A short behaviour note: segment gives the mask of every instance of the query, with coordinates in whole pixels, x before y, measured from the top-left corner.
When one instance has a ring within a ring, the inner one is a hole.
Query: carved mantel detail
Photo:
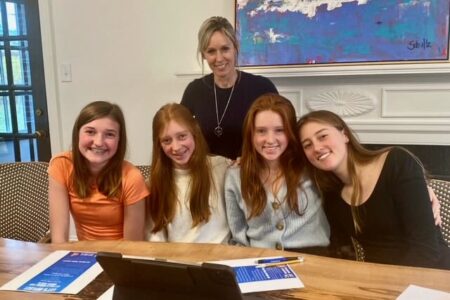
[[[355,116],[365,114],[375,109],[375,101],[374,97],[362,92],[340,89],[320,93],[306,100],[306,106],[311,110],[322,110],[324,109],[329,110],[343,117]]]

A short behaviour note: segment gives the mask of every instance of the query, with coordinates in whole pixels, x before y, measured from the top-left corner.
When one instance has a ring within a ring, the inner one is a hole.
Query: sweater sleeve
[[[233,244],[248,246],[250,245],[247,235],[248,226],[244,210],[242,206],[246,204],[243,201],[241,193],[240,180],[239,168],[235,167],[230,167],[227,171],[225,178],[225,198],[227,217],[232,236],[230,243]]]
[[[439,259],[439,236],[435,225],[423,170],[417,161],[409,154],[403,150],[395,149],[390,154],[392,157],[393,178],[391,178],[394,199],[400,220],[404,230],[406,240],[409,248],[403,257],[403,264],[410,265],[428,267],[436,266]]]

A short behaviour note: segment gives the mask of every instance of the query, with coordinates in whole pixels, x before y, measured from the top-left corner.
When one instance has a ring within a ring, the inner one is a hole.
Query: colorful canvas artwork
[[[236,28],[240,45],[239,66],[266,66],[350,63],[372,63],[449,61],[449,24],[450,0],[296,0],[236,0]]]

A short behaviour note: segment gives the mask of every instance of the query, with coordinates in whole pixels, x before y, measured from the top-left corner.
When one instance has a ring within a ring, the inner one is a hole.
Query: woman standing
[[[268,92],[277,93],[276,88],[270,80],[264,77],[250,74],[236,69],[239,47],[235,32],[228,20],[222,17],[211,17],[202,24],[198,34],[198,53],[202,60],[206,60],[212,73],[190,83],[185,90],[181,103],[187,107],[199,122],[208,145],[210,153],[224,156],[233,160],[240,156],[242,144],[242,130],[243,120],[250,106],[257,97]]]

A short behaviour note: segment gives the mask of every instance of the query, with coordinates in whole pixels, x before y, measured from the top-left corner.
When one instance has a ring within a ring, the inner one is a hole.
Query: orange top
[[[72,156],[70,152],[64,152],[53,157],[49,164],[48,173],[53,179],[62,184],[67,188],[69,194],[70,206],[70,210],[76,226],[77,236],[79,240],[115,240],[123,238],[124,207],[138,202],[143,200],[149,193],[142,175],[140,171],[128,161],[123,161],[122,176],[122,196],[118,199],[110,199],[99,192],[96,185],[91,186],[92,195],[85,199],[80,199],[74,191],[74,188],[70,178],[73,168]]]

